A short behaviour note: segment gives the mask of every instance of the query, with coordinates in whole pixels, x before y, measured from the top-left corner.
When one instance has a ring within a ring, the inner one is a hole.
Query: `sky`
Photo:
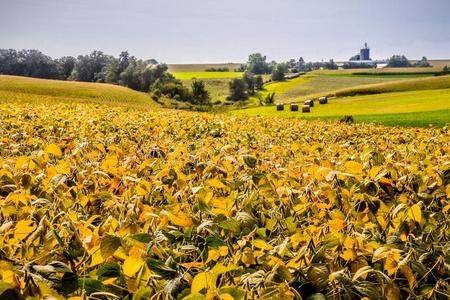
[[[431,59],[450,58],[450,0],[444,0],[216,0],[0,0],[0,48],[27,49],[37,49],[55,58],[70,55],[75,56],[97,50],[117,56],[122,50],[128,50],[131,54],[144,59],[154,58],[161,62],[172,63],[210,63],[245,62],[249,54],[257,52],[263,53],[270,60],[282,61],[302,57],[307,61],[317,61],[333,59],[337,61],[347,60],[359,51],[366,41],[369,45],[373,59],[383,59],[395,54],[402,54],[413,60],[425,56]]]

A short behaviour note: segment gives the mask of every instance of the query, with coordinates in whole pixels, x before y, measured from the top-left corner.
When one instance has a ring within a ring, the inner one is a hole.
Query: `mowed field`
[[[92,103],[112,105],[123,105],[131,107],[152,108],[159,106],[148,94],[136,91],[123,87],[109,84],[91,83],[49,80],[15,76],[0,75],[0,102],[22,102],[45,103],[59,102],[72,103],[76,102],[81,103]]]
[[[227,68],[232,72],[240,67],[242,65],[239,63],[215,63],[217,64],[211,63],[213,64],[168,64],[169,73],[170,72],[204,72],[208,69],[213,68]]]
[[[276,92],[276,103],[288,103],[297,101],[303,99],[319,97],[325,94],[330,94],[334,91],[346,88],[364,85],[382,83],[401,80],[411,78],[409,77],[395,78],[389,77],[389,78],[374,76],[354,76],[352,75],[338,76],[326,74],[319,74],[313,72],[294,79],[281,82],[271,83],[265,85],[265,91],[262,92],[263,96],[269,93]]]
[[[320,105],[315,100],[315,106],[311,109],[311,113],[305,114],[298,112],[290,112],[289,105],[285,105],[285,111],[280,112],[276,110],[276,106],[268,106],[238,110],[231,112],[236,115],[256,116],[293,117],[308,119],[339,120],[345,115],[352,115],[356,122],[364,122],[377,123],[392,126],[398,125],[405,126],[416,126],[425,127],[429,125],[443,126],[450,122],[450,89],[441,90],[400,92],[396,93],[386,93],[375,95],[370,95],[331,99],[327,105]]]
[[[189,80],[194,78],[199,79],[230,79],[235,78],[242,77],[243,73],[241,72],[174,72],[172,73],[177,79],[184,80]]]
[[[339,96],[331,99],[327,105],[321,105],[316,101],[311,113],[291,112],[288,105],[283,112],[278,112],[274,106],[259,107],[239,110],[232,112],[237,115],[254,115],[288,117],[298,117],[308,119],[315,119],[338,120],[345,115],[353,115],[356,122],[372,122],[387,125],[420,126],[427,126],[431,124],[437,126],[443,126],[450,122],[450,76],[422,78],[360,86],[338,90],[332,93],[328,93],[329,96]],[[302,104],[304,98],[298,98],[297,103]]]

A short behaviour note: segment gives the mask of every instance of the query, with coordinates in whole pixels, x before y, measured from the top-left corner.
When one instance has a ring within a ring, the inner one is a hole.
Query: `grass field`
[[[218,64],[168,64],[169,72],[203,72],[210,68],[227,68],[232,72],[240,67],[241,63],[220,63]]]
[[[205,83],[206,90],[210,93],[211,100],[212,102],[219,101],[225,101],[229,93],[229,82],[232,80],[229,78],[205,78],[201,80]],[[185,80],[181,80],[184,86],[190,87],[193,80],[191,79],[183,79]]]
[[[281,103],[288,103],[308,98],[316,98],[321,96],[324,94],[329,94],[336,90],[344,88],[352,87],[370,84],[382,83],[401,80],[406,78],[390,78],[366,76],[355,76],[349,75],[341,76],[312,74],[308,74],[298,78],[281,82],[268,84],[265,86],[266,90],[263,95],[273,92],[276,92],[276,102]]]
[[[316,105],[312,108],[312,112],[308,114],[303,114],[300,112],[290,112],[288,106],[285,107],[285,111],[278,112],[274,106],[269,106],[245,109],[234,111],[231,113],[238,115],[257,116],[298,117],[308,119],[316,119],[335,120],[340,118],[345,115],[352,115],[356,117],[356,121],[365,122],[375,122],[388,125],[421,126],[427,126],[431,124],[438,126],[443,126],[450,121],[450,89],[441,89],[439,90],[432,90],[412,91],[359,96],[331,99],[327,105],[319,105],[316,100]]]
[[[412,79],[408,80],[385,83],[381,84],[367,85],[356,87],[339,90],[327,95],[331,96],[335,96],[339,97],[356,95],[373,94],[396,92],[408,91],[423,90],[446,89],[450,88],[450,76],[437,76],[439,77],[420,78]]]
[[[173,72],[172,74],[178,79],[182,80],[193,79],[191,78],[204,79],[229,79],[242,77],[243,73],[241,72]]]
[[[33,102],[37,103],[48,102],[64,102],[68,103],[77,102],[91,102],[100,104],[125,105],[133,107],[158,107],[159,105],[148,96],[150,95],[123,87],[109,84],[75,82],[39,79],[24,77],[0,75],[0,102]]]

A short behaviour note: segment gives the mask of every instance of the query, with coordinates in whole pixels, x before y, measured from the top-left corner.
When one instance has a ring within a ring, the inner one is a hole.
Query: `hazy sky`
[[[153,58],[166,63],[243,62],[251,52],[261,52],[271,60],[285,60],[302,56],[307,60],[347,59],[357,52],[364,42],[368,42],[374,58],[385,58],[393,54],[404,54],[411,59],[426,56],[430,58],[450,58],[450,0],[271,0],[54,0],[0,0],[0,48],[29,48],[38,49],[53,57],[68,55],[87,54],[95,48],[116,56],[123,49],[140,58]]]

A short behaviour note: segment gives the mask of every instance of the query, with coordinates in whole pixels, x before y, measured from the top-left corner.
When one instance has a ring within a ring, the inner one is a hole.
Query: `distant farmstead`
[[[343,63],[343,64],[345,68],[345,65],[357,67],[358,66],[362,66],[375,67],[379,64],[384,64],[385,62],[386,61],[372,60],[371,55],[371,51],[367,43],[365,43],[363,48],[360,49],[359,53],[351,57],[349,61]]]

